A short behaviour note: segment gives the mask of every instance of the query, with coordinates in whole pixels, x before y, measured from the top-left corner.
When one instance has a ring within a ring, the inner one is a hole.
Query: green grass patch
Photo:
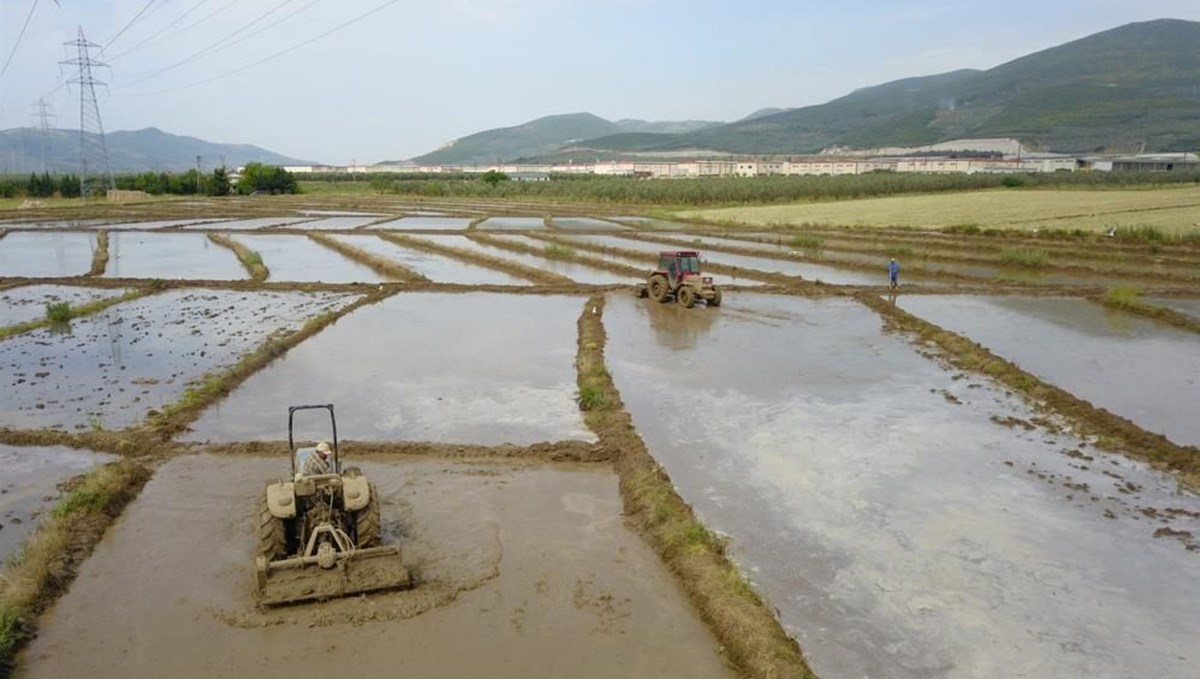
[[[786,241],[787,245],[794,248],[804,250],[820,251],[824,245],[824,239],[818,236],[797,234],[789,236]]]
[[[575,255],[574,249],[564,245],[556,243],[551,243],[544,246],[542,252],[546,258],[558,260],[567,260],[572,259]]]
[[[62,323],[70,321],[74,315],[69,302],[62,301],[60,302],[48,303],[46,306],[46,316],[49,321],[56,323]]]
[[[251,251],[253,250],[247,252],[245,259],[245,263],[251,267],[263,266],[263,260],[261,254],[257,251]]]
[[[606,408],[610,402],[609,396],[604,388],[593,384],[582,384],[578,390],[577,399],[580,409],[584,411],[591,411]]]
[[[1032,268],[1041,268],[1049,265],[1050,261],[1049,253],[1044,250],[1021,247],[1003,248],[998,255],[999,261],[1005,265]]]
[[[1105,303],[1112,306],[1123,307],[1130,307],[1140,304],[1141,290],[1135,286],[1117,286],[1107,290],[1105,297]]]

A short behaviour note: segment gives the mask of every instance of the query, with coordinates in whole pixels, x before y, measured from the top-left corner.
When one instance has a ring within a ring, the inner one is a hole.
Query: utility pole
[[[197,154],[196,159],[196,193],[198,196],[201,192],[201,156]]]
[[[41,141],[41,161],[40,170],[42,174],[46,174],[46,163],[47,149],[49,138],[49,134],[52,127],[52,119],[57,118],[57,115],[51,112],[49,103],[42,97],[31,106],[34,110],[31,115],[36,117],[37,126],[40,131]]]
[[[108,157],[102,122],[95,93],[95,85],[107,85],[95,76],[92,70],[109,66],[91,57],[92,51],[100,51],[100,45],[87,41],[83,30],[80,25],[77,39],[63,43],[67,48],[74,47],[77,55],[74,59],[60,61],[62,65],[76,66],[78,70],[76,75],[66,82],[79,85],[80,95],[80,179],[81,195],[86,202],[87,194],[87,134],[89,128],[94,128],[94,136],[98,139],[100,154],[104,172],[100,179],[107,180],[107,188],[115,188],[115,182]]]

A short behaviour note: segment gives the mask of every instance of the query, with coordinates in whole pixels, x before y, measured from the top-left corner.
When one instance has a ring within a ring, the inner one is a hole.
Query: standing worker
[[[888,267],[890,286],[890,288],[895,289],[898,287],[898,279],[900,267],[895,258],[891,258]]]

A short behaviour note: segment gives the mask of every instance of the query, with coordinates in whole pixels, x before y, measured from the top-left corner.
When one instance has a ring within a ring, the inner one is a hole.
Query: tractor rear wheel
[[[722,299],[721,290],[714,288],[713,292],[713,296],[708,300],[707,305],[711,307],[720,307]]]
[[[661,303],[666,301],[669,291],[669,286],[665,277],[660,275],[652,275],[649,280],[648,287],[650,297],[656,301]]]
[[[677,293],[677,298],[680,304],[689,309],[694,307],[696,296],[695,290],[691,287],[686,285],[681,287]]]
[[[366,548],[378,546],[381,542],[381,516],[379,500],[375,485],[372,482],[369,486],[369,503],[355,514],[357,544],[357,548]]]
[[[258,553],[269,561],[279,560],[287,557],[287,540],[285,520],[274,516],[270,511],[264,493],[260,508],[260,520],[258,532],[259,538],[259,549]]]

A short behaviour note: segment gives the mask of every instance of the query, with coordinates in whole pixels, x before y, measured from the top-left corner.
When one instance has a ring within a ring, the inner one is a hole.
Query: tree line
[[[253,193],[283,194],[297,192],[297,182],[291,173],[278,166],[251,163],[245,167],[238,181],[234,182],[225,167],[219,167],[208,173],[201,173],[194,169],[181,173],[158,172],[118,175],[114,176],[115,188],[121,190],[142,191],[150,195],[190,195],[225,196],[234,194],[249,195]],[[23,197],[36,198],[48,198],[58,195],[64,198],[77,198],[82,194],[79,176],[69,174],[52,176],[48,173],[31,173],[28,179],[20,178],[0,179],[0,197],[7,198]]]

